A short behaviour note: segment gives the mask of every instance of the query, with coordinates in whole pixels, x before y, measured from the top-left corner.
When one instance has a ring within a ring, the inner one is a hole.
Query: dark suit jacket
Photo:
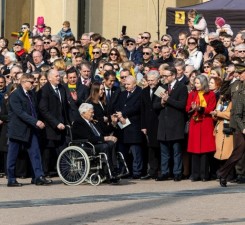
[[[153,104],[155,110],[156,109],[160,109],[158,132],[157,139],[160,141],[168,141],[179,140],[184,138],[185,116],[185,108],[188,96],[188,92],[186,86],[177,81],[174,86],[171,92],[167,101],[163,107],[161,104],[161,98],[157,97]],[[167,89],[167,87],[164,88]]]
[[[161,56],[157,61],[156,59],[155,65],[158,67],[162,64],[166,63],[170,65],[170,66],[174,64],[173,63],[174,59],[172,55],[170,55],[170,57],[166,59],[163,59]]]
[[[143,56],[142,51],[138,50],[134,50],[131,55],[131,61],[132,61],[136,64],[134,65],[138,65],[142,63]],[[129,60],[130,54],[130,53],[126,48],[125,52],[126,50],[126,55]]]
[[[95,124],[94,125],[98,131],[99,131],[101,135],[100,136],[96,136],[93,132],[91,128],[85,120],[81,117],[75,121],[74,122],[72,128],[72,135],[74,140],[85,139],[89,139],[87,140],[93,144],[99,144],[104,142],[104,137],[102,134],[102,132],[99,127]]]
[[[81,104],[85,102],[89,95],[89,88],[81,83],[77,83],[76,90],[75,90],[77,94],[77,101],[74,101],[71,95],[70,91],[68,87],[68,84],[65,84],[64,86],[66,93],[67,99],[70,105],[69,109],[69,113],[71,121],[73,121],[77,119],[78,118],[80,118],[80,113],[79,115],[78,109]]]
[[[117,130],[118,140],[122,143],[137,144],[141,143],[142,139],[141,124],[140,116],[141,98],[141,94],[142,90],[141,88],[137,86],[133,93],[127,99],[128,92],[126,91],[121,92],[116,107],[116,111],[121,111],[124,118],[128,118],[130,120],[131,124],[123,129],[118,128]]]
[[[147,87],[142,90],[141,97],[141,128],[143,129],[147,129],[147,134],[149,142],[148,145],[151,147],[157,147],[159,146],[159,142],[157,140],[158,117],[159,111],[155,110],[154,111],[153,105],[154,99],[158,96],[154,95],[154,93],[155,91],[159,85],[157,85],[157,87],[153,89],[153,93],[152,98],[150,96],[150,87]]]
[[[64,125],[69,124],[68,111],[69,107],[64,87],[60,84],[58,86],[61,97],[61,102],[58,96],[49,82],[47,82],[40,90],[40,101],[38,106],[40,114],[41,119],[45,124],[45,135],[46,139],[51,140],[55,140],[60,141],[63,136],[65,131],[60,131],[62,130],[57,129],[57,125],[62,122]]]
[[[17,140],[27,142],[30,140],[30,137],[34,129],[37,128],[36,125],[38,119],[33,116],[32,115],[32,111],[31,107],[30,102],[21,85],[10,95],[9,100],[9,110],[8,117],[9,115],[8,132],[8,137]],[[31,97],[33,108],[36,112],[36,101],[35,96],[32,92],[28,92]]]
[[[188,85],[189,81],[189,80],[186,76],[185,74],[183,77],[179,82],[185,85]]]
[[[118,87],[114,87],[114,85],[111,90],[111,96],[109,104],[107,104],[107,115],[109,116],[113,114],[114,112],[115,114],[115,107],[117,103],[119,95],[120,95],[121,91],[122,90]]]

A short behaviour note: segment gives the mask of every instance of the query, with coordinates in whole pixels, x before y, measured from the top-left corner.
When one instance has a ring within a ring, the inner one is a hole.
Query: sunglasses
[[[245,50],[240,50],[242,51],[237,51],[240,53],[245,53]]]
[[[74,52],[71,54],[76,55],[80,52]]]
[[[143,55],[150,55],[150,53],[148,52],[143,52]]]
[[[204,66],[204,69],[209,68],[211,67],[209,66]]]
[[[141,36],[142,39],[149,39],[149,37]]]
[[[92,52],[92,54],[100,54],[100,52]]]
[[[156,48],[161,49],[161,46],[154,46],[155,50]]]
[[[196,45],[196,43],[194,42],[188,42],[189,45]]]
[[[127,76],[122,76],[119,78],[123,79],[126,79]]]
[[[17,44],[14,44],[14,46],[20,46],[22,45]]]
[[[68,48],[68,46],[64,46],[61,48]]]
[[[110,53],[111,56],[117,56],[117,54],[115,53]]]
[[[21,27],[21,29],[28,29],[28,27]]]
[[[5,75],[5,78],[9,79],[10,77],[10,75]]]
[[[127,46],[131,46],[129,45],[133,46],[135,44],[133,43],[128,43]]]
[[[50,42],[44,42],[44,44],[50,44]]]

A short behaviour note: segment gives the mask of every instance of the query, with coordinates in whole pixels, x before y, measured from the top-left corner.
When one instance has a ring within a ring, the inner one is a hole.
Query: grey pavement
[[[179,182],[169,181],[157,182],[153,180],[142,181],[123,179],[119,185],[102,184],[99,186],[92,186],[88,184],[83,184],[76,186],[69,186],[65,185],[57,178],[54,179],[54,184],[47,186],[36,186],[30,184],[30,179],[18,180],[25,185],[20,188],[8,188],[6,185],[6,179],[2,178],[0,181],[0,225],[15,225],[26,224],[45,225],[49,224],[53,225],[60,224],[64,225],[77,224],[84,224],[88,225],[97,224],[106,224],[110,225],[119,224],[148,224],[152,225],[161,224],[195,224],[200,225],[245,224],[245,185],[232,184],[228,183],[228,188],[220,188],[218,181],[200,182],[193,182],[186,180]]]

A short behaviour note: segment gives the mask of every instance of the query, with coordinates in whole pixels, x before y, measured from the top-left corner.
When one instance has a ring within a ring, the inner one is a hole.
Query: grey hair
[[[92,104],[86,103],[82,103],[79,108],[78,110],[80,114],[82,114],[86,112],[91,109],[93,110],[94,108]]]
[[[149,76],[153,76],[156,78],[154,79],[159,79],[160,76],[158,71],[154,70],[150,70],[147,74],[147,79]]]
[[[57,35],[52,35],[51,40],[55,42],[60,45],[61,45],[62,41],[62,39]]]
[[[215,32],[210,32],[208,35],[208,37],[213,37],[218,39],[219,37],[219,35]]]
[[[17,60],[14,52],[8,52],[4,55],[8,57],[9,57],[11,62],[16,62]]]
[[[206,76],[207,75],[201,75],[203,74],[199,75],[194,79],[194,83],[197,78],[199,81],[200,81],[202,89],[205,93],[209,92],[209,87],[208,80]]]

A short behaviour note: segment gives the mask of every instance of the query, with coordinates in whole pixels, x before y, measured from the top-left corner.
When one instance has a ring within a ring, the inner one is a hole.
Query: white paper
[[[161,95],[159,94],[164,93],[167,91],[162,87],[160,85],[154,93],[156,95],[160,98],[161,98]]]
[[[126,122],[127,123],[123,124],[120,122],[118,122],[118,127],[119,125],[120,129],[123,129],[131,124],[131,123],[127,117]]]

